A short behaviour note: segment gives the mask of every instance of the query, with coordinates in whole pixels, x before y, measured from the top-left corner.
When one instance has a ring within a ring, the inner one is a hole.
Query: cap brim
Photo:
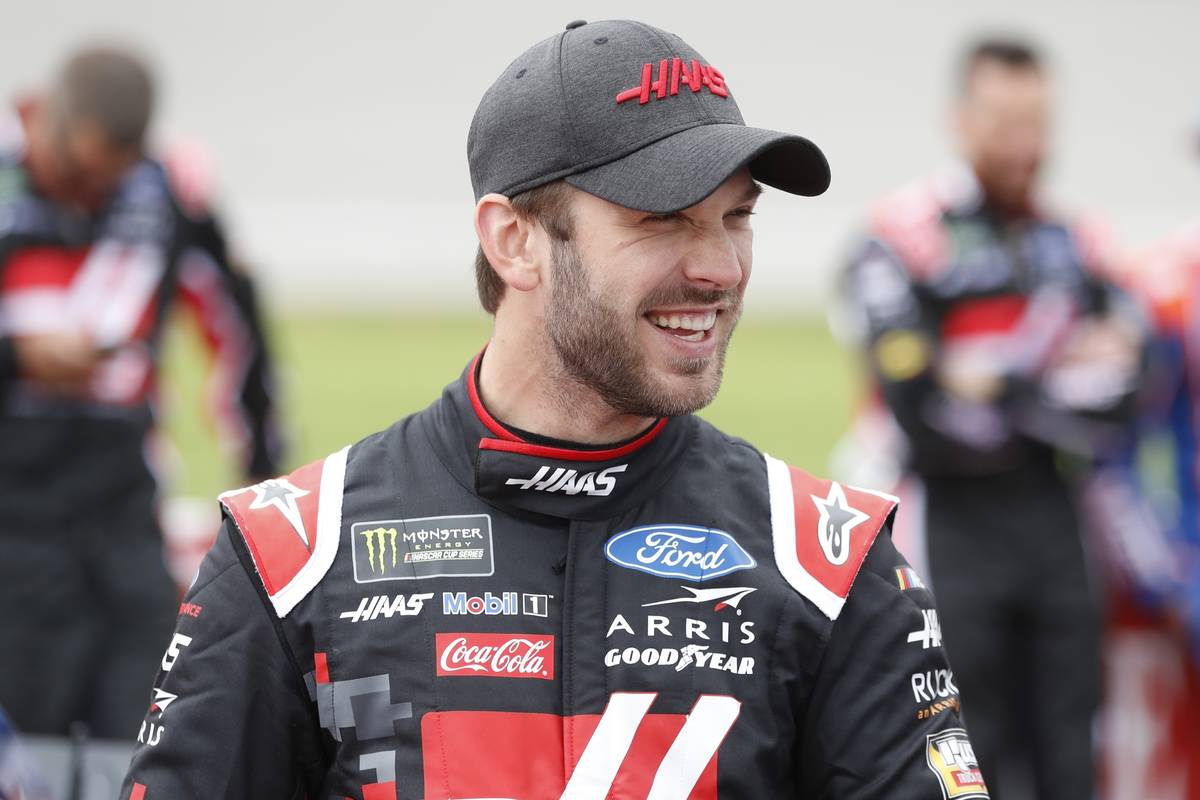
[[[692,127],[659,140],[615,161],[566,177],[567,182],[586,192],[625,207],[653,213],[671,213],[697,204],[714,192],[739,168],[748,165],[753,179],[792,194],[815,196],[824,192],[830,184],[830,170],[825,156],[815,144],[799,136],[734,124],[721,123]]]

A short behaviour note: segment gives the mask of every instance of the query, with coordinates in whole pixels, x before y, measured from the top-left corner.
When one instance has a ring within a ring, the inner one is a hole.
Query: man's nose
[[[688,256],[684,270],[685,275],[691,283],[709,288],[724,290],[738,285],[742,280],[744,273],[738,250],[728,234],[723,231],[711,233],[698,234],[695,244]]]

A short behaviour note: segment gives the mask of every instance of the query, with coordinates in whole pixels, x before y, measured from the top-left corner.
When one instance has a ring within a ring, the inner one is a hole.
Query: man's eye
[[[658,223],[677,220],[680,216],[676,211],[671,213],[661,214],[656,214],[645,217],[643,221],[651,223]]]
[[[729,212],[728,216],[742,218],[747,218],[747,219],[755,214],[754,209],[747,207],[743,208],[739,208]]]

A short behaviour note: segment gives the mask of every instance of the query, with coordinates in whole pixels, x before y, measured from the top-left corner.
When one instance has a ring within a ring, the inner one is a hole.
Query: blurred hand
[[[70,394],[80,394],[86,389],[101,353],[94,345],[90,337],[81,333],[51,333],[17,337],[13,341],[18,367],[23,376],[40,384],[53,391]]]
[[[1093,364],[1103,364],[1111,369],[1130,372],[1137,368],[1141,345],[1141,332],[1133,325],[1119,318],[1086,319],[1077,324],[1057,354],[1057,365],[1065,365],[1086,363]]]
[[[963,400],[978,403],[990,403],[1000,395],[1005,386],[1004,373],[994,354],[975,348],[947,348],[939,360],[937,371],[938,382],[943,389]]]

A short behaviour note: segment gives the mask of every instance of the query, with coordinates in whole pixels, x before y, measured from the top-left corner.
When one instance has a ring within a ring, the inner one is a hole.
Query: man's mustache
[[[640,313],[645,313],[654,309],[667,306],[710,305],[718,305],[732,310],[738,307],[740,300],[737,287],[725,290],[708,290],[687,286],[682,286],[677,288],[658,292],[647,297],[640,306]]]

